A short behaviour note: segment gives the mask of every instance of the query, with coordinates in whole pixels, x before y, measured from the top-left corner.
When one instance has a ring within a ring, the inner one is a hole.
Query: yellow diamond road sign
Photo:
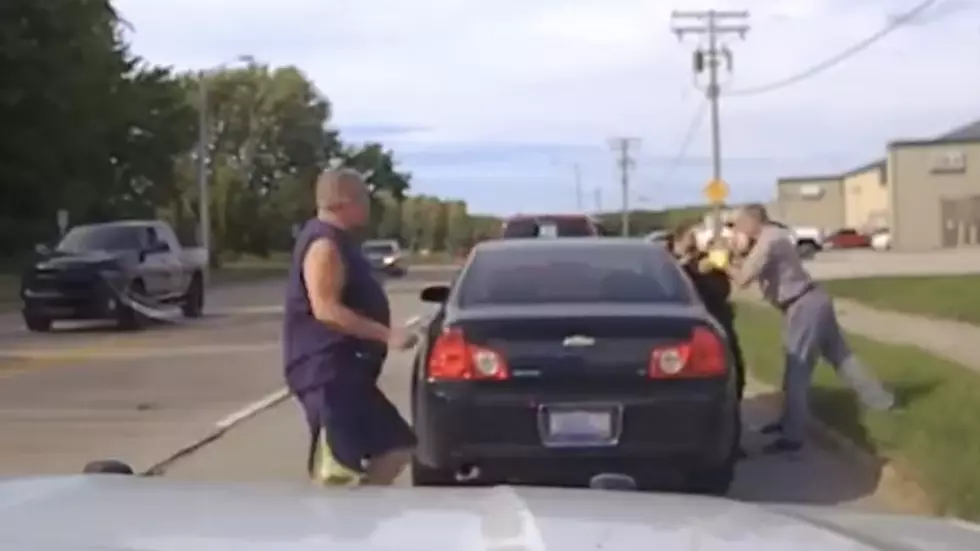
[[[710,180],[703,190],[704,194],[708,201],[715,204],[724,202],[728,195],[729,190],[727,184],[721,180]]]

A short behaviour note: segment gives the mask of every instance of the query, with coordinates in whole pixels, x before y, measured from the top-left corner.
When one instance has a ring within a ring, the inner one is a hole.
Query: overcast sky
[[[348,141],[380,140],[395,150],[402,167],[414,173],[413,191],[467,199],[472,210],[498,213],[575,210],[572,163],[581,163],[588,210],[599,188],[604,209],[618,208],[621,200],[607,139],[615,134],[641,137],[632,200],[648,207],[697,203],[710,172],[708,120],[705,116],[684,162],[675,163],[682,140],[704,97],[694,86],[690,59],[696,38],[679,42],[670,31],[671,9],[751,9],[751,30],[745,40],[727,40],[735,58],[734,73],[723,73],[727,89],[736,90],[780,80],[839,52],[876,31],[922,0],[754,0],[750,1],[636,0],[115,0],[115,4],[134,29],[131,38],[135,52],[153,62],[185,69],[209,68],[246,53],[273,65],[292,64],[304,70],[333,103],[336,124]],[[857,56],[818,76],[767,94],[729,98],[722,103],[724,173],[735,201],[771,199],[776,177],[844,171],[883,155],[886,142],[896,138],[931,137],[980,117],[980,3],[970,0],[941,0],[931,11]]]

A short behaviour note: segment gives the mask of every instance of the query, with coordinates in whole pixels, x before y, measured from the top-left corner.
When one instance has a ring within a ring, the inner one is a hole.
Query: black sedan
[[[663,247],[640,240],[572,238],[561,240],[498,240],[478,244],[452,286],[431,286],[422,291],[421,300],[439,305],[418,352],[413,373],[412,411],[419,444],[412,467],[415,485],[440,485],[464,482],[584,485],[595,475],[613,473],[631,476],[641,488],[675,489],[723,495],[732,481],[740,436],[739,408],[736,397],[733,359],[720,327],[708,315],[687,278]]]

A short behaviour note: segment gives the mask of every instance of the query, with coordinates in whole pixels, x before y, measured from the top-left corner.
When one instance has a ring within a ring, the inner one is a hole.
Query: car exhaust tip
[[[90,462],[86,464],[83,470],[83,474],[110,474],[135,475],[132,467],[125,463],[117,460],[100,460]]]
[[[619,473],[602,473],[592,477],[588,485],[592,489],[624,491],[634,491],[638,488],[634,477]]]

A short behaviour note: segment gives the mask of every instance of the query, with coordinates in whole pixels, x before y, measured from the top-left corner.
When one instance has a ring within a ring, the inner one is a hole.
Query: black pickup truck
[[[24,272],[21,283],[22,313],[26,327],[32,331],[48,331],[56,320],[114,320],[121,329],[138,329],[145,318],[139,310],[146,305],[179,305],[187,317],[199,317],[203,311],[207,250],[183,248],[169,224],[161,221],[129,220],[108,223],[76,226],[67,233],[53,250],[41,244],[37,247],[38,259]]]

